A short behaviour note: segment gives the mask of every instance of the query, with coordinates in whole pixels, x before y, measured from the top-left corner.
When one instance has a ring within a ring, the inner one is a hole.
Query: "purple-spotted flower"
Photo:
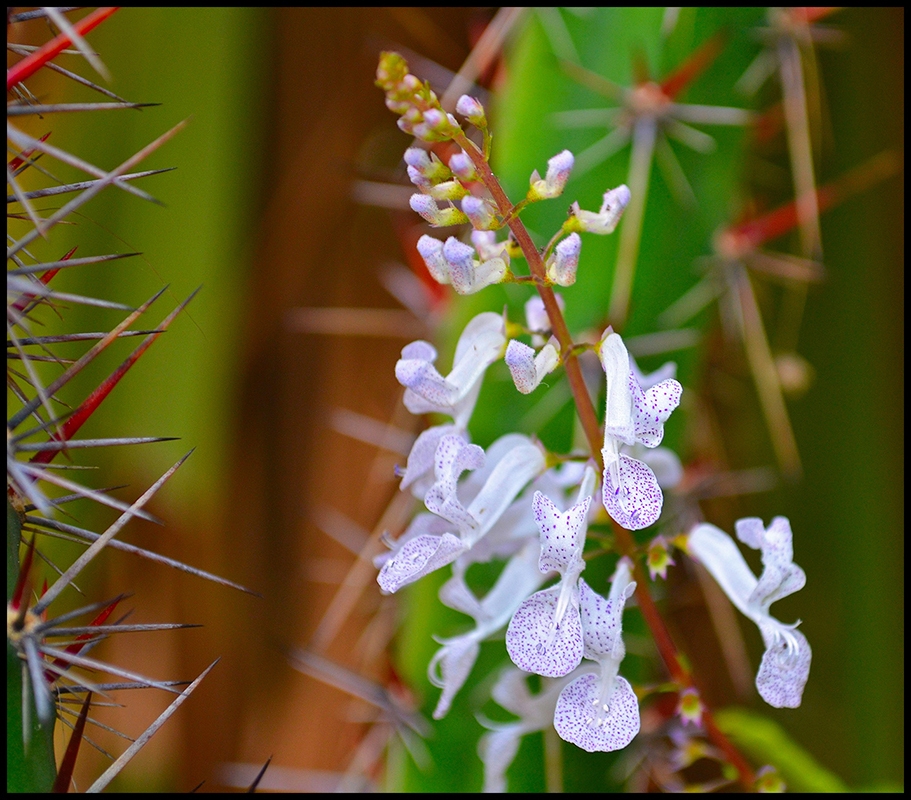
[[[513,616],[506,633],[507,650],[513,662],[523,670],[545,676],[558,677],[567,674],[579,665],[583,654],[582,625],[579,607],[579,577],[586,565],[582,556],[587,526],[587,519],[594,482],[594,471],[588,468],[579,495],[579,501],[563,514],[545,494],[536,491],[533,501],[533,512],[541,534],[539,568],[542,573],[558,572],[561,580],[555,585],[537,592],[523,602]]]
[[[506,625],[522,600],[536,590],[544,579],[537,566],[540,549],[538,542],[529,539],[518,553],[510,558],[494,585],[480,601],[465,583],[465,570],[456,559],[452,578],[442,586],[438,595],[443,604],[470,616],[475,620],[475,627],[466,633],[446,639],[436,639],[442,646],[432,658],[428,667],[429,681],[443,690],[432,716],[439,720],[447,714],[453,699],[468,677],[480,651],[480,643]]]
[[[607,382],[604,444],[603,502],[611,518],[627,529],[638,530],[653,524],[661,514],[663,495],[655,474],[646,463],[621,452],[620,447],[639,444],[649,448],[656,448],[663,438],[664,423],[679,403],[682,387],[676,380],[666,379],[644,392],[630,366],[629,355],[620,336],[609,329],[600,346],[600,356]]]
[[[629,682],[618,674],[620,664],[625,656],[625,648],[622,638],[622,616],[625,604],[635,589],[636,583],[631,581],[630,561],[622,557],[614,574],[609,598],[605,599],[592,590],[583,579],[579,580],[584,649],[584,657],[598,663],[600,671],[579,677],[563,689],[557,702],[554,719],[555,728],[561,737],[589,752],[609,752],[625,748],[640,730],[638,700]]]
[[[691,555],[704,565],[737,608],[758,625],[766,648],[756,679],[757,689],[765,701],[776,708],[794,708],[800,705],[804,688],[808,678],[812,654],[808,641],[796,628],[799,623],[785,624],[770,615],[769,608],[772,603],[801,589],[807,580],[804,571],[793,562],[792,532],[787,518],[775,517],[767,529],[759,518],[740,519],[735,525],[736,536],[748,546],[761,551],[763,571],[758,580],[750,569],[732,538],[715,526],[705,523],[698,525],[690,532],[687,545]]]
[[[464,470],[488,468],[482,447],[467,443],[461,435],[447,434],[440,439],[436,449],[433,466],[435,481],[425,494],[425,506],[448,524],[443,531],[419,529],[409,538],[402,537],[393,544],[393,552],[383,561],[377,581],[384,592],[391,593],[449,563],[468,550],[487,533],[527,483],[544,470],[545,460],[540,448],[524,437],[510,434],[513,445],[500,456],[490,470],[483,485],[466,507],[458,494],[458,478]]]
[[[423,497],[429,485],[427,478],[432,469],[434,456],[438,445],[443,436],[454,434],[464,434],[476,402],[483,376],[487,368],[500,357],[506,340],[503,318],[492,312],[484,312],[474,317],[466,326],[456,345],[452,371],[444,378],[434,365],[437,355],[435,348],[427,342],[420,340],[407,345],[402,351],[402,357],[396,365],[396,377],[405,388],[404,404],[413,414],[440,413],[452,417],[454,423],[431,427],[420,435],[412,447],[402,479],[401,489],[411,486],[416,495]]]

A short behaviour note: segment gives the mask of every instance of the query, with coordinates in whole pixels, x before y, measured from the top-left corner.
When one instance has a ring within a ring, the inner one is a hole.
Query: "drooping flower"
[[[431,427],[421,434],[412,447],[402,479],[401,489],[411,486],[417,495],[423,497],[428,485],[426,477],[431,471],[436,448],[444,435],[464,434],[475,405],[484,373],[489,366],[500,357],[505,341],[504,318],[492,312],[484,312],[474,317],[465,327],[456,346],[452,371],[444,378],[433,365],[438,353],[430,343],[420,340],[407,345],[402,351],[402,358],[396,363],[396,377],[406,389],[403,400],[409,411],[416,414],[435,412],[451,416],[454,423]]]
[[[501,793],[507,790],[505,773],[516,757],[523,735],[542,730],[552,725],[557,697],[567,683],[576,678],[580,673],[591,670],[591,666],[583,664],[568,675],[557,679],[545,679],[541,691],[536,694],[530,692],[527,681],[527,673],[514,667],[504,670],[492,689],[492,697],[499,705],[520,719],[509,722],[495,722],[480,717],[481,723],[489,730],[479,739],[478,752],[484,764],[484,779],[483,792],[488,793]]]
[[[579,608],[579,577],[585,566],[582,556],[587,525],[587,518],[594,481],[594,471],[588,469],[580,491],[579,501],[563,514],[546,495],[536,491],[533,501],[533,510],[541,535],[540,572],[545,573],[554,571],[560,573],[560,581],[554,586],[537,592],[523,602],[512,617],[506,635],[507,650],[514,663],[525,671],[552,677],[563,676],[580,664],[583,652],[581,618]]]
[[[625,656],[625,648],[622,638],[622,616],[625,604],[635,589],[628,560],[624,558],[619,562],[613,578],[609,597],[605,599],[593,591],[583,579],[579,579],[584,649],[584,658],[598,662],[599,672],[586,674],[576,679],[562,690],[555,709],[554,726],[561,737],[589,752],[609,752],[625,748],[640,730],[638,700],[629,682],[618,674],[620,664]]]
[[[575,283],[577,270],[581,252],[581,238],[577,233],[573,232],[556,246],[553,256],[549,258],[545,266],[546,274],[549,280],[558,285],[566,287]]]
[[[433,465],[435,481],[425,494],[425,504],[430,511],[448,523],[447,529],[442,532],[419,529],[407,540],[397,540],[393,545],[393,552],[383,563],[377,579],[383,591],[390,593],[449,563],[468,550],[486,534],[526,484],[545,469],[545,460],[540,448],[525,437],[511,435],[515,443],[499,457],[480,489],[468,505],[464,505],[458,494],[458,478],[465,469],[478,469],[484,466],[484,452],[479,446],[467,443],[462,436],[449,434],[442,437],[437,446]]]
[[[468,677],[480,651],[480,643],[505,626],[522,600],[536,590],[544,578],[537,567],[540,548],[537,541],[527,540],[525,546],[510,558],[494,585],[482,600],[478,600],[465,582],[465,568],[459,568],[459,559],[455,562],[453,576],[439,591],[440,600],[446,605],[474,618],[476,627],[466,633],[446,639],[436,639],[442,646],[429,662],[428,671],[430,682],[443,690],[433,715],[434,719],[440,719],[447,714],[454,697]]]
[[[787,518],[775,517],[767,529],[759,518],[740,519],[735,525],[736,536],[751,548],[761,550],[763,571],[757,580],[731,537],[713,525],[705,523],[696,526],[688,536],[688,552],[704,565],[737,608],[758,625],[766,648],[756,679],[757,690],[766,702],[777,708],[800,706],[803,690],[808,678],[812,654],[806,637],[796,629],[800,621],[788,626],[770,615],[769,608],[773,602],[797,591],[806,584],[805,572],[793,562],[792,532]]]
[[[620,336],[609,329],[599,348],[607,383],[604,444],[603,503],[612,518],[627,529],[638,530],[653,524],[661,514],[663,495],[655,474],[644,462],[620,452],[620,446],[640,444],[648,448],[656,448],[663,438],[664,423],[679,403],[682,387],[676,380],[666,379],[644,391],[630,368],[629,356]]]

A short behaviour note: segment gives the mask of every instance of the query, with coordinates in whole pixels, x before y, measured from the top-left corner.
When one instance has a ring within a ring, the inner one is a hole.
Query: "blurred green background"
[[[124,9],[88,37],[114,75],[113,90],[130,100],[162,103],[158,108],[47,119],[54,140],[102,167],[113,167],[183,118],[191,124],[144,165],[179,169],[140,184],[166,203],[162,209],[110,190],[92,202],[78,226],[56,229],[52,252],[80,244],[79,255],[139,250],[143,258],[60,274],[60,286],[135,304],[170,284],[149,319],[158,320],[200,284],[204,290],[110,398],[85,435],[174,435],[183,441],[106,455],[100,481],[144,487],[193,445],[198,449],[152,508],[169,523],[164,532],[139,525],[125,537],[248,585],[265,596],[252,599],[116,555],[110,559],[109,591],[133,590],[137,617],[205,623],[205,629],[108,652],[113,660],[134,659],[154,677],[192,677],[218,654],[224,659],[200,690],[125,773],[120,788],[186,790],[201,780],[217,789],[223,762],[262,763],[270,754],[305,789],[327,771],[340,770],[366,729],[343,694],[288,669],[280,647],[307,643],[353,557],[315,524],[320,508],[342,510],[360,533],[372,529],[395,490],[388,469],[394,460],[332,431],[332,408],[341,407],[407,427],[391,369],[406,337],[330,337],[291,329],[285,314],[297,306],[397,308],[376,277],[386,261],[408,259],[395,234],[409,214],[357,205],[350,194],[354,177],[389,178],[409,140],[398,131],[372,80],[378,50],[403,47],[457,70],[491,9],[181,9]],[[795,531],[795,558],[808,574],[807,588],[781,605],[781,618],[799,618],[815,653],[810,680],[799,711],[761,709],[822,763],[855,787],[903,781],[903,177],[893,177],[822,215],[826,282],[810,290],[797,349],[816,371],[809,393],[788,405],[805,469],[802,482],[738,500],[731,517],[786,515]],[[817,51],[825,114],[818,178],[822,184],[888,148],[903,147],[903,9],[845,9],[825,21],[847,34],[842,47]],[[527,174],[564,146],[585,146],[596,134],[556,131],[549,116],[556,108],[596,106],[592,92],[563,93],[567,79],[534,55],[544,46],[538,17],[528,16],[508,46],[492,118],[497,146],[519,148],[494,158],[515,198]],[[699,10],[684,17],[689,40],[661,49],[659,12],[616,10],[585,61],[620,83],[629,81],[633,56],[642,51],[656,76],[673,67],[711,31],[726,25],[733,42],[684,99],[737,104],[730,88],[758,46],[749,34],[762,10]],[[653,170],[641,264],[631,331],[641,333],[682,287],[696,281],[691,259],[709,253],[710,222],[726,209],[708,204],[695,223],[674,204],[660,174]],[[365,637],[373,621],[393,626],[398,605],[377,596],[371,575],[326,651],[336,660],[385,682],[391,669],[383,647]],[[740,133],[705,127],[720,142],[717,156],[678,151],[698,196],[723,198],[749,177]],[[611,264],[616,243],[612,237],[583,249],[575,324],[599,323],[597,264]],[[755,408],[749,408],[752,435],[725,439],[736,467],[768,466],[774,459]],[[600,191],[625,180],[628,149],[564,197],[597,208]],[[480,764],[473,750],[458,750],[459,771],[430,770],[425,787],[479,789]],[[420,625],[410,607],[408,641],[425,637],[402,666],[410,677],[427,663],[438,619]],[[447,726],[476,724],[469,710],[440,727],[432,751],[445,752]],[[425,713],[435,705],[437,692],[414,685]],[[76,308],[66,315],[87,331],[101,328]],[[480,295],[471,307],[497,308],[498,297]],[[533,136],[516,122],[541,118]],[[747,631],[754,665],[758,637]],[[87,775],[102,762],[86,754]],[[122,722],[135,735],[145,724]],[[461,731],[473,743],[480,729]]]

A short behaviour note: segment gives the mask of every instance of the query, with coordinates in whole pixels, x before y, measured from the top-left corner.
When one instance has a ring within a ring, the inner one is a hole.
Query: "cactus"
[[[8,69],[8,136],[13,154],[8,166],[11,212],[8,257],[8,610],[8,791],[67,791],[80,747],[91,743],[92,710],[99,701],[129,688],[156,689],[170,696],[168,708],[126,748],[92,784],[93,791],[106,787],[207,675],[214,662],[190,682],[152,678],[94,658],[89,653],[103,639],[115,635],[189,627],[179,623],[133,624],[114,614],[126,595],[100,600],[89,564],[105,549],[115,548],[240,589],[244,587],[115,538],[132,518],[160,521],[143,508],[189,456],[185,455],[136,498],[126,502],[82,476],[91,448],[149,445],[169,437],[129,436],[80,438],[77,434],[88,420],[105,409],[104,401],[123,377],[187,306],[195,292],[162,318],[148,321],[154,303],[166,294],[164,288],[137,306],[106,297],[102,285],[92,297],[57,289],[58,273],[137,255],[129,252],[98,254],[59,249],[59,225],[79,220],[86,204],[102,191],[120,192],[157,203],[137,182],[162,170],[138,170],[139,164],[185,126],[179,123],[114,168],[91,165],[54,138],[49,120],[62,113],[119,113],[149,105],[125,101],[92,78],[76,74],[58,64],[58,55],[75,47],[91,69],[107,79],[107,69],[84,39],[117,9],[103,7],[74,21],[57,9],[8,14],[10,49],[21,58]],[[112,353],[118,340],[136,341],[140,343],[84,396],[80,382]],[[70,506],[83,498],[117,515],[100,533],[87,529]],[[65,81],[81,83],[94,97],[87,103],[52,102]],[[25,40],[42,21],[52,29],[52,39],[37,47]],[[63,749],[55,753],[55,730],[72,730]],[[49,74],[53,78],[39,90],[36,83]],[[58,539],[77,543],[76,548],[59,546]]]

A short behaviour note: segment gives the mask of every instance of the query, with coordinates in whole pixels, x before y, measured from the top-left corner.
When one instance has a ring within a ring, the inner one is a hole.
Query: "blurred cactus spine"
[[[211,666],[194,681],[159,681],[93,658],[88,653],[102,639],[119,632],[154,631],[186,626],[172,623],[134,625],[112,615],[124,596],[107,599],[92,597],[92,581],[83,573],[76,590],[85,597],[80,608],[72,609],[74,580],[101,550],[112,546],[227,584],[215,577],[114,538],[132,517],[158,521],[142,508],[185,460],[185,455],[131,503],[115,499],[111,489],[93,487],[66,475],[79,475],[76,455],[83,449],[166,441],[164,437],[75,438],[77,433],[131,367],[184,308],[192,295],[164,318],[139,327],[135,325],[165,290],[137,306],[103,297],[72,294],[55,289],[54,278],[60,271],[127,257],[136,253],[87,254],[55,250],[55,225],[80,223],[75,213],[102,190],[116,190],[158,203],[134,182],[163,170],[135,171],[136,166],[183,127],[182,122],[114,168],[94,166],[67,150],[66,142],[54,142],[50,122],[59,114],[136,109],[147,104],[133,103],[57,63],[59,54],[80,55],[106,82],[108,70],[84,38],[118,9],[101,8],[86,14],[42,7],[33,11],[8,10],[8,50],[20,58],[8,70],[8,195],[9,213],[7,301],[8,362],[7,655],[7,791],[15,792],[68,791],[79,746],[91,742],[82,732],[91,719],[92,698],[123,688],[157,688],[174,696],[165,712],[120,755],[89,789],[101,791],[189,695]],[[67,392],[73,379],[117,340],[125,337],[139,337],[139,345],[86,396],[75,401]],[[118,516],[101,534],[79,527],[79,521],[63,509],[67,503],[84,498],[115,510]],[[82,544],[81,553],[69,563],[52,564],[41,548],[50,536]],[[67,310],[78,304],[94,311],[99,321],[97,330],[84,331],[66,327]],[[55,103],[53,95],[66,80],[80,84],[94,95],[89,102]],[[55,758],[54,742],[57,723],[72,730],[64,753]],[[38,72],[44,77],[52,70],[52,88],[37,96],[29,88]],[[37,569],[42,560],[52,566],[50,586]],[[42,335],[55,314],[62,333]],[[30,43],[31,36],[46,36],[49,27],[52,38],[41,46]],[[122,317],[112,328],[102,320],[111,312]],[[65,592],[68,605],[60,612],[54,602]],[[83,353],[74,359],[72,348],[82,346]],[[48,197],[57,207],[47,216]]]

